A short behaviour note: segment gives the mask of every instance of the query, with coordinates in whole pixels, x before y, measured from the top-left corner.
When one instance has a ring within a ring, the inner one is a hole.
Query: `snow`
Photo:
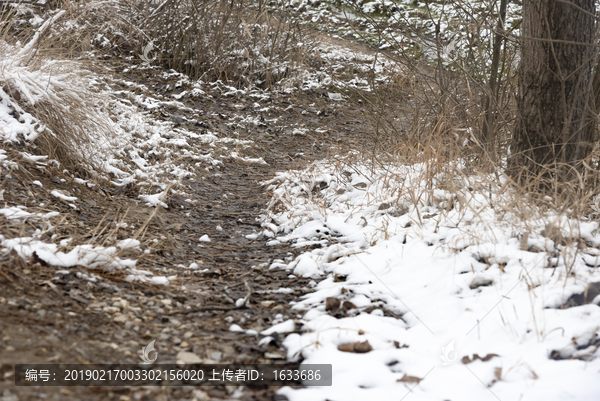
[[[587,283],[600,281],[598,266],[599,250],[590,247],[579,250],[577,243],[599,244],[598,223],[569,217],[521,203],[528,213],[510,212],[511,195],[501,189],[503,184],[481,185],[493,177],[456,177],[442,170],[429,183],[426,165],[393,166],[384,171],[358,164],[344,171],[341,163],[318,162],[305,170],[280,173],[266,184],[273,195],[263,219],[264,233],[299,249],[321,243],[321,248],[307,250],[290,262],[274,261],[270,268],[284,268],[297,275],[321,280],[312,292],[293,302],[293,308],[302,314],[302,332],[289,334],[283,341],[289,361],[333,364],[333,386],[279,390],[291,400],[397,400],[410,393],[414,399],[433,400],[453,399],[474,400],[489,399],[490,391],[500,399],[597,400],[600,393],[600,361],[597,343],[600,333],[600,306],[595,304],[559,309],[572,294],[584,292]],[[337,318],[324,308],[327,297],[353,303],[350,309]],[[368,341],[374,350],[363,354],[339,351],[338,345]],[[541,231],[553,223],[568,240],[565,245],[544,236]],[[295,323],[291,319],[263,331],[261,335],[294,331]],[[419,383],[398,381],[406,376],[424,379]],[[456,184],[452,192],[442,189],[451,180]]]
[[[59,215],[59,212],[50,212],[45,214],[39,213],[31,213],[26,211],[27,208],[23,206],[11,206],[13,207],[1,208],[0,210],[0,214],[4,215],[8,220],[15,220],[23,222],[27,220],[35,220],[44,219],[46,220]]]
[[[0,235],[0,246],[3,252],[14,250],[24,259],[28,260],[34,256],[53,266],[64,267],[84,266],[90,268],[99,268],[110,271],[115,270],[123,270],[129,274],[124,278],[128,281],[139,281],[153,284],[166,285],[177,276],[155,276],[150,272],[135,269],[136,260],[130,259],[123,259],[117,256],[118,250],[129,249],[139,249],[140,242],[135,239],[126,239],[119,242],[116,247],[93,246],[89,244],[76,246],[69,252],[59,251],[57,244],[43,242],[32,237],[24,237],[8,239]],[[67,246],[72,239],[71,238],[61,240],[60,246]],[[96,281],[97,277],[92,274],[85,277],[91,281]]]
[[[68,196],[56,190],[52,190],[54,191],[51,191],[51,195],[64,200],[68,202],[72,202],[78,199],[77,198],[77,197]]]
[[[275,333],[286,333],[291,332],[295,330],[295,322],[292,320],[287,320],[287,321],[277,324],[268,329],[262,331],[261,334],[267,336],[268,336]]]
[[[245,332],[245,330],[238,325],[236,324],[232,324],[229,329],[229,331],[236,332]]]
[[[160,199],[164,199],[165,191],[152,195],[139,195],[138,198],[142,199],[146,204],[146,205],[155,207],[160,205],[161,206],[165,208],[169,208],[167,207],[169,206]]]
[[[211,242],[211,241],[208,235],[206,234],[202,236],[199,239],[200,242]]]
[[[122,269],[135,266],[136,261],[129,259],[121,259],[114,255],[118,252],[116,247],[95,247],[91,245],[79,245],[74,247],[70,252],[66,253],[58,250],[58,245],[51,243],[45,243],[31,237],[25,237],[9,239],[0,236],[0,243],[3,248],[10,250],[14,249],[19,255],[25,259],[32,257],[34,253],[45,262],[53,266],[66,267],[72,267],[77,265],[86,266],[91,268],[102,267],[109,270],[118,269]]]
[[[139,240],[133,239],[127,239],[120,241],[117,243],[117,247],[120,249],[138,248],[140,244],[141,244]]]
[[[132,282],[136,282],[137,281],[145,283],[161,285],[167,285],[177,277],[175,276],[171,276],[167,277],[163,276],[152,276],[150,272],[144,271],[139,271],[132,269],[134,273],[126,276],[125,280]]]

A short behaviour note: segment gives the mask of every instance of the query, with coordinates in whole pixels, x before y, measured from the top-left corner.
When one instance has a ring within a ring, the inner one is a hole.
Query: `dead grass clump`
[[[87,171],[91,173],[103,171],[103,161],[111,151],[108,145],[112,130],[112,122],[101,109],[102,99],[90,91],[90,81],[87,73],[79,63],[55,59],[45,52],[49,43],[44,42],[52,25],[67,14],[65,10],[60,10],[29,34],[30,39],[25,45],[11,44],[10,27],[6,26],[0,34],[0,103],[3,107],[3,120],[0,127],[3,141],[8,142],[19,143],[23,141],[31,145],[35,152],[57,160],[66,168],[73,172]]]
[[[0,4],[0,37],[11,45],[30,42],[38,32],[43,31],[37,43],[37,54],[41,59],[49,57],[56,59],[76,59],[81,62],[88,60],[94,63],[88,63],[88,68],[104,66],[102,60],[108,56],[121,55],[127,52],[133,54],[133,50],[141,47],[148,39],[139,28],[141,16],[132,2],[120,0],[96,0],[92,1],[74,0],[61,0],[46,3],[43,7],[19,2]],[[45,20],[52,18],[61,13],[61,18],[54,18],[51,25],[42,30],[41,26]]]

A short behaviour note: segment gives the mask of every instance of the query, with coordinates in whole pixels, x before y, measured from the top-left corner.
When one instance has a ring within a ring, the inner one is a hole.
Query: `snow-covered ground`
[[[600,282],[600,237],[597,223],[541,210],[510,193],[504,183],[489,177],[450,174],[457,169],[432,173],[425,165],[399,165],[382,170],[361,164],[319,162],[306,170],[281,173],[267,184],[274,196],[263,218],[263,234],[272,246],[286,242],[304,252],[289,263],[277,261],[270,267],[314,279],[314,291],[298,300],[295,307],[303,318],[296,321],[276,319],[273,327],[261,332],[265,336],[302,330],[287,336],[284,342],[289,360],[333,364],[333,386],[295,390],[287,387],[279,391],[293,400],[475,400],[600,400],[600,337],[600,295],[587,304],[562,309],[572,295],[584,292],[590,283]],[[110,137],[90,130],[90,142],[74,148],[98,176],[120,186],[132,184],[141,191],[137,198],[148,205],[165,207],[168,191],[184,191],[183,178],[198,179],[197,168],[216,170],[224,158],[240,159],[247,163],[265,164],[264,159],[244,157],[240,152],[254,143],[211,131],[197,133],[153,116],[154,111],[171,108],[191,112],[186,122],[199,124],[201,111],[186,109],[183,101],[192,96],[208,96],[209,87],[222,87],[221,96],[241,92],[257,102],[270,96],[254,88],[241,90],[220,83],[194,82],[174,71],[156,71],[165,78],[176,78],[186,89],[170,98],[152,92],[142,84],[84,73],[76,63],[49,61],[33,69],[28,65],[32,46],[4,48],[0,66],[0,140],[19,146],[19,154],[41,170],[59,163],[43,155],[33,155],[25,151],[47,128],[14,100],[15,92],[29,108],[52,101],[59,110],[69,110],[61,102],[83,96],[110,129]],[[122,251],[142,253],[138,239],[126,238],[111,246],[77,245],[66,252],[56,244],[41,241],[42,228],[30,235],[12,238],[0,237],[0,247],[28,259],[34,256],[54,266],[65,268],[77,265],[125,270],[127,279],[166,285],[174,278],[136,269],[136,260],[120,256]],[[357,54],[328,42],[314,46],[326,68],[307,69],[279,83],[281,91],[305,90],[331,87],[369,91],[373,84],[358,76],[341,76],[351,66],[364,74],[372,70],[378,77],[375,85],[388,83],[401,71],[379,55]],[[16,205],[0,209],[0,213],[11,223],[36,221],[49,231],[60,217],[57,211],[40,212]],[[227,124],[235,129],[245,124],[266,125],[277,121],[241,114],[229,118]],[[76,210],[81,199],[51,188],[44,188],[59,202],[66,202]],[[1,166],[8,170],[19,167],[0,149]],[[379,2],[364,2],[363,11],[376,13]],[[306,128],[290,126],[291,135],[306,135]],[[232,325],[230,330],[256,335],[256,331]],[[326,12],[309,10],[316,20]],[[344,96],[335,92],[329,98],[342,101]],[[62,239],[59,245],[66,248],[72,239]],[[235,305],[242,306],[247,298],[240,298]],[[443,31],[452,24],[450,19],[443,24]],[[198,242],[211,242],[206,234]],[[276,112],[288,110],[270,105]],[[266,106],[254,102],[253,109]]]
[[[273,238],[270,244],[287,243],[305,251],[289,264],[275,262],[270,268],[286,268],[293,274],[316,278],[315,291],[300,298],[294,306],[304,317],[280,332],[290,332],[301,325],[303,333],[288,334],[284,342],[289,360],[333,365],[333,386],[279,390],[293,401],[306,400],[468,400],[598,400],[600,396],[600,295],[589,304],[561,309],[571,295],[584,292],[590,282],[600,282],[600,236],[597,222],[570,219],[529,205],[523,199],[517,204],[502,182],[494,183],[491,177],[452,176],[449,170],[431,174],[424,164],[377,169],[358,164],[343,168],[341,163],[320,162],[303,171],[286,171],[267,183],[274,194],[263,219],[263,235]]]

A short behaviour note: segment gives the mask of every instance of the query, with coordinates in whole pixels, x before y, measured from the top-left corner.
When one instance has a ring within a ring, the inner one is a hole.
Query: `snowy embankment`
[[[275,263],[270,268],[285,268],[294,274],[321,279],[314,292],[301,298],[293,307],[304,315],[288,332],[301,325],[303,333],[288,334],[284,342],[288,359],[333,365],[333,386],[279,390],[292,400],[397,400],[405,398],[416,400],[519,400],[597,400],[600,395],[600,295],[576,307],[571,296],[585,291],[591,283],[600,282],[600,237],[597,222],[571,219],[547,212],[514,197],[502,183],[493,184],[490,178],[450,174],[451,169],[435,174],[421,164],[377,170],[355,165],[351,168],[322,162],[306,170],[281,173],[267,184],[274,195],[263,218],[264,235],[272,238],[271,244],[286,242],[306,251],[289,264]],[[590,288],[588,299],[599,293],[596,285]]]

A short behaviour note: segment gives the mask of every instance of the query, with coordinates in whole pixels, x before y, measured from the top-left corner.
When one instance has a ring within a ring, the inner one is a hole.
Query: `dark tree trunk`
[[[543,176],[545,185],[577,179],[577,172],[582,171],[582,160],[589,155],[591,144],[589,125],[591,112],[589,101],[591,96],[592,69],[595,53],[594,40],[595,0],[523,0],[523,11],[521,57],[519,68],[519,92],[517,100],[518,113],[508,167],[509,174],[521,182]]]

